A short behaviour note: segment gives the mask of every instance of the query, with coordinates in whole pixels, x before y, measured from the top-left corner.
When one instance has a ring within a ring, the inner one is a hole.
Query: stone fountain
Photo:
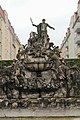
[[[46,23],[44,18],[42,22],[38,25],[34,25],[32,22],[32,25],[37,27],[37,33],[33,32],[30,33],[30,36],[28,40],[28,44],[24,46],[24,45],[18,50],[17,59],[18,60],[13,60],[13,64],[10,66],[0,69],[0,97],[0,116],[2,117],[6,116],[8,117],[35,116],[75,116],[79,116],[80,110],[79,111],[80,105],[80,70],[77,66],[73,66],[71,67],[66,65],[64,61],[64,59],[60,58],[60,52],[59,47],[54,45],[50,40],[49,36],[47,33],[47,27],[48,27],[54,30],[55,29]],[[67,112],[64,111],[66,110]]]

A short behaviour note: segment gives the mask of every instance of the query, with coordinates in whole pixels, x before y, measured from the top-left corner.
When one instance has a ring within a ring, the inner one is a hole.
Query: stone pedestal
[[[50,108],[51,109],[44,109],[46,108],[42,109],[38,110],[40,109],[0,109],[0,120],[80,120],[80,109],[56,109],[58,108],[54,109]]]
[[[14,118],[8,118],[10,117],[6,118],[0,118],[0,120],[80,120],[80,118],[75,118],[77,117],[73,118],[75,117],[59,117],[61,118],[55,117],[57,118],[49,117],[50,118],[42,117],[31,117],[27,118],[29,117],[25,118],[27,117]]]

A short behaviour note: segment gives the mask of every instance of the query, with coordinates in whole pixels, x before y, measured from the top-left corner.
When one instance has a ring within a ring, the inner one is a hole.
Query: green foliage
[[[71,66],[76,65],[79,67],[80,67],[80,59],[79,58],[75,58],[73,59],[64,59],[64,61],[65,61],[67,65]],[[11,65],[13,61],[11,60],[1,60],[0,63],[0,67],[9,66]]]
[[[11,65],[13,61],[11,60],[1,60],[0,63],[0,67],[9,66]]]
[[[79,67],[80,67],[80,59],[79,58],[75,58],[73,59],[67,59],[63,60],[65,61],[67,65],[71,66],[76,65]]]

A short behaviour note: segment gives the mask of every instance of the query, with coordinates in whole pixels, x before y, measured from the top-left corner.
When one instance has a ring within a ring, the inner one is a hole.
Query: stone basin
[[[45,71],[51,69],[52,65],[52,62],[29,62],[25,64],[26,69],[30,70],[28,71],[36,72],[40,72]]]

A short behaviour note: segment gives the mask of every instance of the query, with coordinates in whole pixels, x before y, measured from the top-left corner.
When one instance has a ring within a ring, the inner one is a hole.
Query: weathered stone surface
[[[39,31],[36,31],[39,33],[32,32],[30,33],[30,37],[28,40],[28,45],[23,46],[18,50],[17,59],[18,60],[14,60],[12,65],[8,67],[4,67],[3,69],[0,69],[0,92],[1,90],[0,99],[0,119],[9,119],[16,120],[21,119],[19,120],[30,119],[35,119],[46,120],[44,119],[50,120],[48,119],[55,120],[77,120],[80,118],[70,118],[73,117],[80,117],[80,70],[77,66],[73,66],[71,67],[66,65],[63,59],[60,58],[60,54],[59,47],[54,46],[53,42],[49,43],[50,39],[47,33],[47,26],[53,29],[55,29],[44,22],[37,26]],[[43,31],[41,26],[44,26],[44,31]]]
[[[29,118],[23,117],[19,118],[0,118],[0,120],[80,120],[80,118],[75,118],[77,117],[73,118],[75,117],[63,117],[59,118],[55,117],[57,118],[53,118],[41,117],[31,117]]]
[[[43,118],[48,117],[52,118],[56,117],[60,117],[58,118],[63,117],[80,117],[80,109],[75,110],[77,109],[65,109],[67,110],[63,109],[57,109],[59,108],[55,109],[44,109],[46,108],[42,109],[37,109],[33,108],[35,109],[0,109],[0,117],[27,117],[25,118],[30,117],[45,117]]]

